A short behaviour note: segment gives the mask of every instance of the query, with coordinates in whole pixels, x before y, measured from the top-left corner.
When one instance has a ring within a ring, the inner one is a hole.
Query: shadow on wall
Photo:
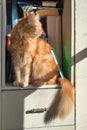
[[[72,66],[77,63],[81,61],[86,58],[87,58],[87,48],[84,49],[76,54],[76,55],[72,57],[72,65],[71,63]]]

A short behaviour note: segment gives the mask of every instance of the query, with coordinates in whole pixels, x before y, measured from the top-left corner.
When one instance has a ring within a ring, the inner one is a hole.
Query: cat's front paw
[[[21,82],[20,84],[20,88],[21,87],[25,88],[28,87],[28,83],[24,82]]]
[[[26,82],[18,82],[17,80],[13,82],[14,87],[15,86],[24,87],[24,88],[28,86],[28,83]]]
[[[18,82],[17,80],[13,82],[13,85],[16,86],[20,86],[20,82]]]

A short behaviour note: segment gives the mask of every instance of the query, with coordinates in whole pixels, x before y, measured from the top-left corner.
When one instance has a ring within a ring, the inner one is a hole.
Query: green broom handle
[[[51,53],[52,55],[56,64],[58,67],[61,78],[64,78],[64,76],[59,64],[58,58],[57,58],[55,53],[53,49],[52,48]]]

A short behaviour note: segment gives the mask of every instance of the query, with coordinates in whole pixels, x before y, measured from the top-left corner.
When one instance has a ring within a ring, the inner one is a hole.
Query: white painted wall
[[[1,130],[1,90],[0,92],[0,130]]]
[[[0,5],[0,90],[1,88],[1,3]],[[1,128],[1,90],[0,92],[0,130]],[[0,2],[1,2],[1,1],[0,0]]]
[[[76,62],[76,68],[75,72],[76,76],[75,78],[76,82],[76,130],[84,130],[82,129],[86,130],[87,128],[87,0],[75,0],[75,33],[76,31],[75,40],[75,46],[76,50],[75,48]]]
[[[1,87],[1,3],[0,5],[0,89]]]

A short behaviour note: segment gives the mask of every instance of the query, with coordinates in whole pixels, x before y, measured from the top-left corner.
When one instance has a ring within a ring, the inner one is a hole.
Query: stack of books
[[[42,6],[55,7],[57,6],[58,2],[59,1],[42,1]]]

